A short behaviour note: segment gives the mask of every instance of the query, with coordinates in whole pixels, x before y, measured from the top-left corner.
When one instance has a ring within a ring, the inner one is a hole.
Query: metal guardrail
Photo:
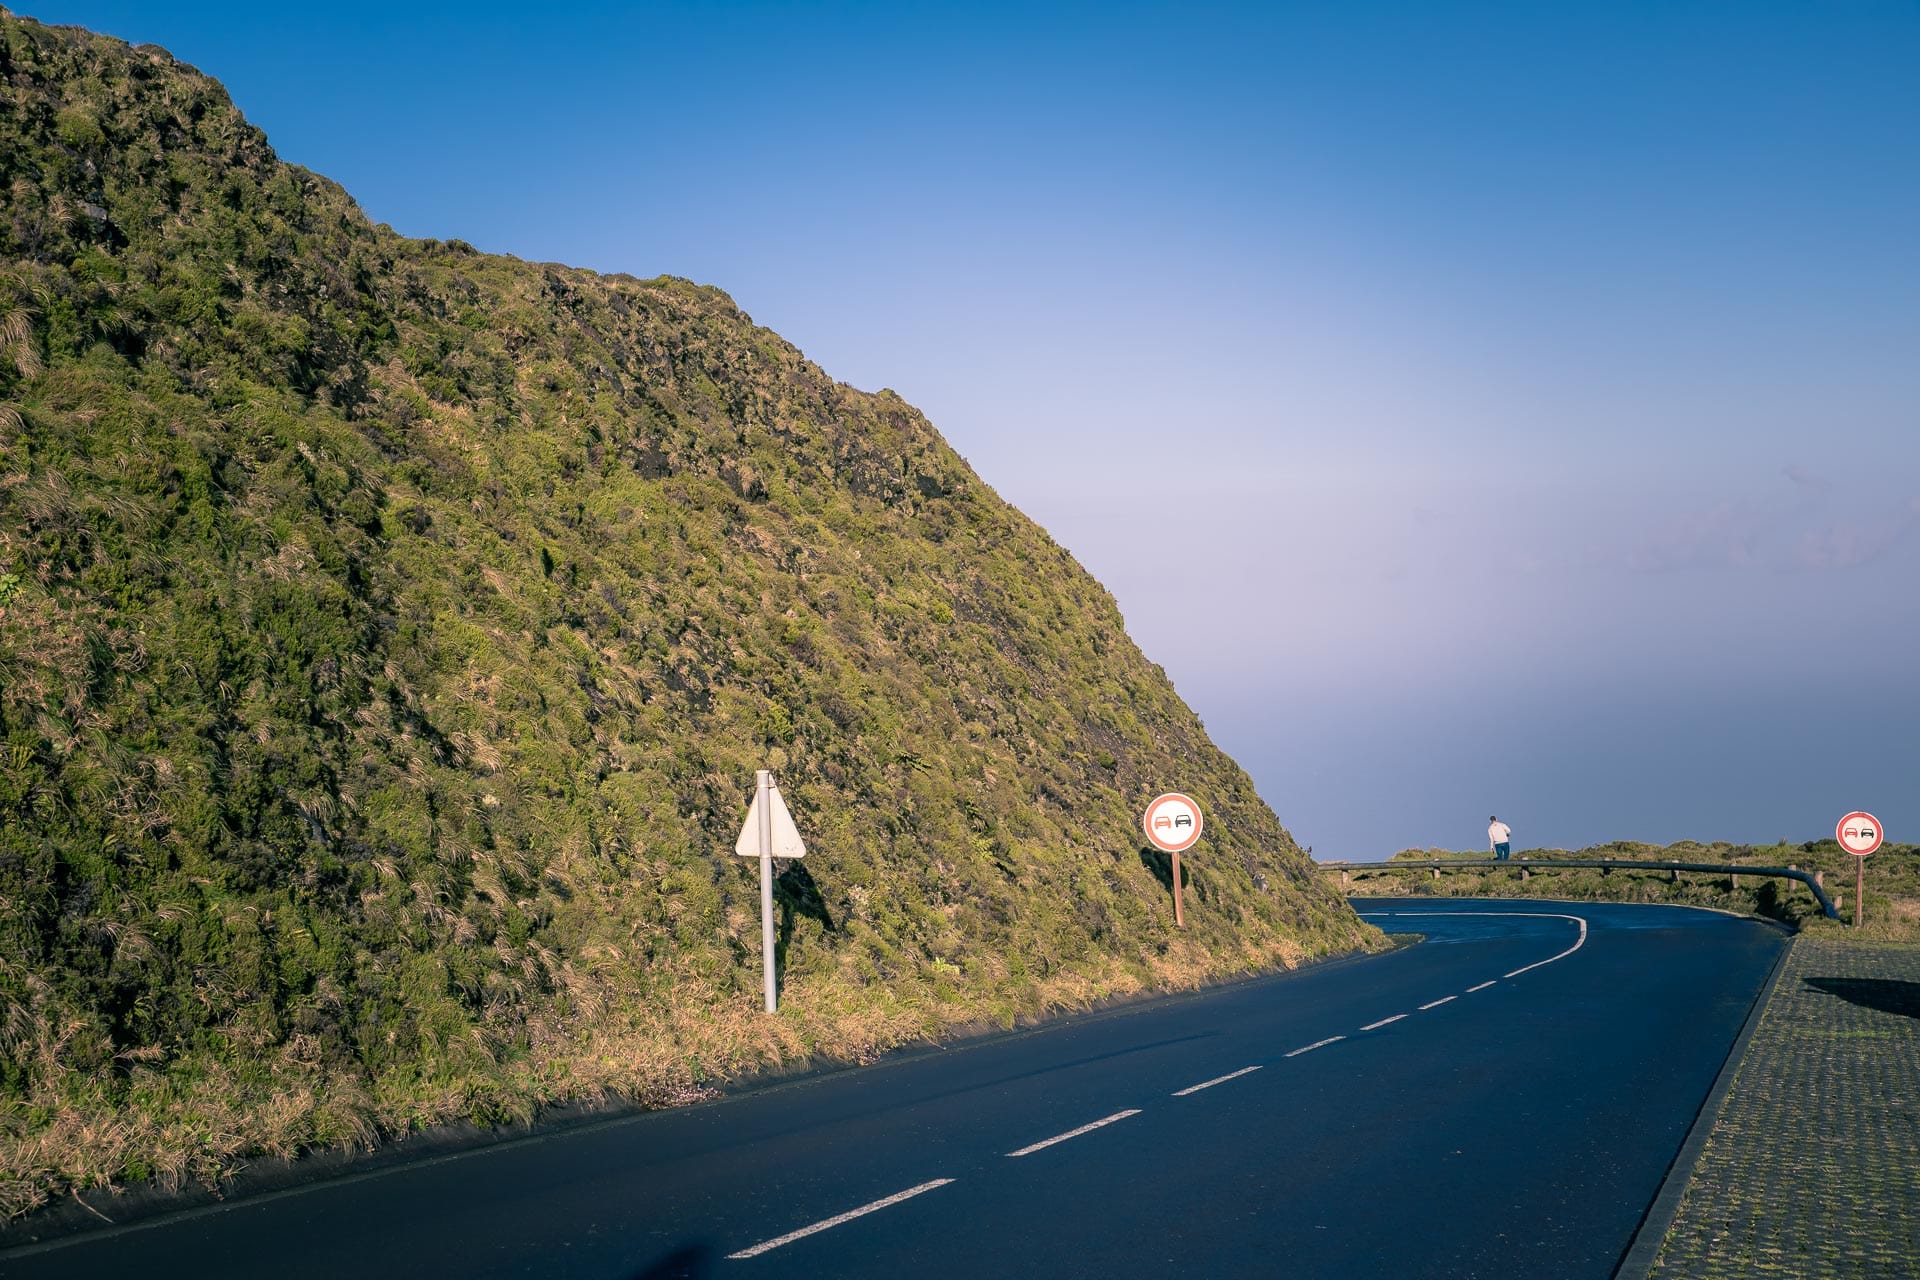
[[[1545,859],[1511,858],[1504,861],[1489,857],[1468,859],[1406,859],[1378,862],[1326,862],[1317,864],[1320,870],[1341,872],[1344,887],[1350,872],[1416,869],[1431,870],[1435,875],[1444,870],[1519,869],[1526,873],[1533,869],[1612,869],[1668,871],[1676,881],[1680,872],[1724,874],[1737,886],[1737,876],[1746,875],[1793,879],[1806,885],[1828,918],[1839,919],[1838,911],[1824,889],[1821,873],[1798,868],[1648,861],[1633,859]]]

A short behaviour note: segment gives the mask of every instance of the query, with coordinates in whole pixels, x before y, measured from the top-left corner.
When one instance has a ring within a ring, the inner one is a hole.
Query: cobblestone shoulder
[[[1731,1276],[1911,1280],[1920,1275],[1920,945],[1840,943],[1803,938],[1796,940],[1688,1185],[1651,1274],[1654,1280],[1722,1280]]]

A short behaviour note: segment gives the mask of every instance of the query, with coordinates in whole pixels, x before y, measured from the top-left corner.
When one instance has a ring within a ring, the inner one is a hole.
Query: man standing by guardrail
[[[1501,822],[1494,816],[1490,816],[1488,832],[1491,850],[1498,861],[1509,860],[1511,829],[1507,824]]]

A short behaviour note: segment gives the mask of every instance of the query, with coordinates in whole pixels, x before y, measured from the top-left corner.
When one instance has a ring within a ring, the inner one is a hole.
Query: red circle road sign
[[[1845,851],[1859,857],[1864,857],[1873,853],[1881,846],[1884,833],[1878,820],[1868,813],[1861,811],[1853,811],[1840,820],[1836,827],[1836,839]]]
[[[1149,841],[1162,851],[1170,853],[1182,852],[1191,847],[1200,837],[1203,825],[1201,810],[1196,801],[1182,793],[1165,793],[1151,802],[1143,815],[1143,828]]]

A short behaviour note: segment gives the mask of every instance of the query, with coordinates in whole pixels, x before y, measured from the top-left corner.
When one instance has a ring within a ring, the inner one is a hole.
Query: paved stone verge
[[[1689,1183],[1651,1275],[1654,1280],[1721,1280],[1730,1276],[1909,1280],[1920,1275],[1920,945],[1840,943],[1803,938],[1796,940]]]

